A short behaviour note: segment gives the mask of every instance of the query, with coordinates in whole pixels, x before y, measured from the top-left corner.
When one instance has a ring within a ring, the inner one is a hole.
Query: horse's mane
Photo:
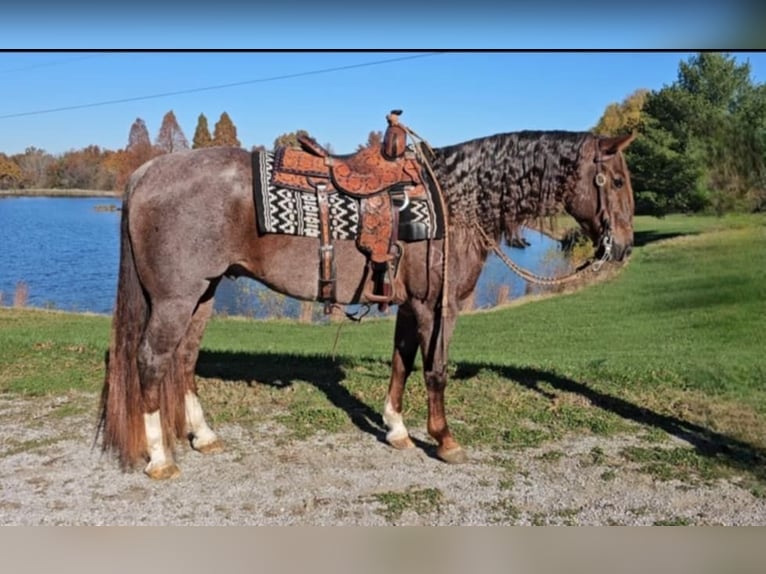
[[[513,230],[526,222],[559,212],[567,193],[574,191],[584,142],[594,136],[588,132],[550,131],[521,131],[488,136],[441,148],[435,148],[434,172],[446,194],[451,225],[468,225],[478,222],[489,232],[499,234],[504,219],[506,228]]]

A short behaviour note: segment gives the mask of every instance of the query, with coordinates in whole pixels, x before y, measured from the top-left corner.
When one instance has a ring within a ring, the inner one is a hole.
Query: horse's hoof
[[[197,451],[203,454],[212,454],[219,453],[224,451],[224,445],[223,441],[219,439],[215,439],[215,440],[209,443],[203,444],[192,444],[193,448]]]
[[[177,478],[181,472],[179,467],[174,463],[158,466],[147,466],[144,471],[146,475],[155,480],[165,480]]]
[[[408,435],[403,436],[402,438],[388,439],[389,445],[396,449],[400,450],[404,450],[414,448],[415,444]]]
[[[460,464],[468,462],[468,457],[465,451],[459,446],[448,449],[437,448],[437,457],[444,462],[451,464]]]

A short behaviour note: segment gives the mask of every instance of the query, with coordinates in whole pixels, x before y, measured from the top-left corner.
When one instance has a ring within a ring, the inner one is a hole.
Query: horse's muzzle
[[[622,244],[615,242],[613,242],[611,247],[610,258],[614,261],[620,262],[625,261],[629,258],[632,253],[632,244]]]

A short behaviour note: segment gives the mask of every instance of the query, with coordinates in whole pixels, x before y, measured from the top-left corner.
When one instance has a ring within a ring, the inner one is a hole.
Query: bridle
[[[597,153],[595,161],[597,168],[597,172],[594,178],[594,184],[597,188],[598,192],[597,197],[597,211],[596,216],[601,221],[602,231],[599,241],[599,246],[603,248],[602,261],[608,261],[611,257],[611,253],[613,242],[611,223],[608,207],[608,199],[606,189],[607,177],[602,170],[602,165],[604,161],[601,157],[601,153],[597,145]]]

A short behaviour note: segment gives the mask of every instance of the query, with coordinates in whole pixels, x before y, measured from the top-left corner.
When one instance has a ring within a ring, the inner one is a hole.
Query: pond
[[[111,314],[116,291],[119,251],[120,200],[115,198],[66,197],[0,197],[0,305],[11,306],[16,296],[25,296],[27,306],[83,312]],[[299,314],[299,302],[273,293],[252,279],[223,280],[216,295],[216,312],[231,315],[243,315],[262,318],[277,315],[295,317]],[[490,307],[503,300],[519,297],[527,291],[527,284],[515,275],[493,254],[482,272],[475,295],[474,308]],[[523,235],[531,245],[524,249],[503,248],[515,262],[538,274],[552,274],[567,264],[557,242],[538,232],[525,229]]]

